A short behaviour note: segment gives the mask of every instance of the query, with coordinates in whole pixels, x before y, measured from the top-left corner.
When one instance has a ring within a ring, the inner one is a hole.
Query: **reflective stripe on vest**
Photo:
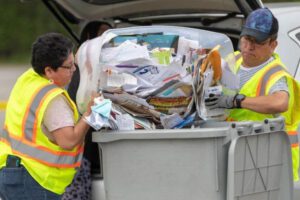
[[[293,142],[291,142],[291,145],[294,147],[299,147],[300,141],[299,143],[300,137],[299,139],[300,135],[299,132],[300,134],[300,125],[299,123],[297,130],[290,134],[288,135],[293,135],[295,138]]]
[[[278,65],[274,65],[267,71],[265,73],[262,78],[261,78],[259,82],[257,91],[256,96],[262,96],[266,95],[266,90],[267,84],[270,79],[270,77],[277,73],[282,71],[286,72],[286,71],[282,66]],[[289,130],[290,131],[287,131],[291,145],[292,147],[296,147],[299,146],[299,141],[297,133],[297,131],[293,131]]]
[[[286,71],[283,67],[279,65],[275,65],[275,66],[271,68],[267,71],[265,73],[261,79],[257,89],[256,96],[264,96],[266,92],[266,90],[267,84],[271,76],[278,72],[282,71]]]
[[[83,145],[79,150],[79,151],[76,155],[72,152],[58,152],[48,151],[44,149],[39,148],[34,144],[31,145],[25,142],[21,142],[20,140],[10,137],[8,132],[4,129],[1,135],[4,142],[10,144],[12,151],[16,151],[21,154],[28,157],[43,163],[47,164],[48,166],[59,167],[78,167],[80,166],[80,162],[75,162],[82,156],[81,152],[83,152]]]
[[[299,142],[298,133],[297,131],[288,131],[288,134],[290,142],[292,147],[297,147],[299,146]]]
[[[34,135],[36,135],[36,131],[35,128],[36,124],[35,119],[36,121],[36,116],[35,116],[38,110],[40,104],[47,93],[53,89],[57,88],[58,87],[53,84],[43,87],[40,91],[39,91],[32,102],[33,103],[29,106],[29,110],[27,111],[27,115],[25,119],[25,124],[23,132],[25,133],[25,138],[28,140],[33,142],[34,138]]]
[[[242,56],[242,54],[240,52],[236,54],[235,57],[236,61],[238,61]]]

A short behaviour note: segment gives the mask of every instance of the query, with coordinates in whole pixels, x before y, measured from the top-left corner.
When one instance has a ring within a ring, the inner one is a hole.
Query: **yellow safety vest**
[[[74,120],[77,121],[79,117],[76,107],[68,95],[66,91],[51,83],[46,79],[37,74],[33,69],[29,69],[18,79],[12,91],[8,101],[5,120],[4,129],[0,136],[0,168],[5,167],[7,155],[15,155],[21,158],[21,163],[35,180],[43,187],[48,190],[58,194],[62,194],[71,182],[76,172],[76,168],[80,166],[81,158],[82,160],[83,145],[79,145],[72,150],[66,150],[51,142],[42,130],[42,122],[45,111],[50,101],[58,95],[64,95],[68,100],[70,105],[74,112]]]
[[[293,165],[293,173],[294,181],[298,181],[299,179],[298,171],[299,167],[299,143],[297,134],[299,130],[300,118],[300,84],[287,72],[286,68],[281,61],[278,55],[274,53],[273,55],[275,59],[259,71],[252,77],[248,80],[240,90],[239,93],[246,95],[248,97],[254,97],[268,95],[270,89],[280,78],[284,77],[287,79],[287,83],[289,91],[289,107],[287,111],[281,114],[285,119],[285,124],[288,135],[290,140]],[[267,118],[274,118],[274,116],[270,114],[263,114],[259,113],[246,109],[232,109],[229,114],[228,121],[261,121]],[[238,71],[242,63],[242,57],[240,52],[236,52],[236,59],[235,74]]]

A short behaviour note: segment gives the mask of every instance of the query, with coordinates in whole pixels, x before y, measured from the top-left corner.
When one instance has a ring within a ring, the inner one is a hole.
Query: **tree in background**
[[[47,32],[59,32],[69,36],[62,26],[48,10],[40,0],[29,1],[22,4],[20,0],[0,0],[0,19],[1,23],[0,34],[0,61],[5,62],[29,62],[30,58],[29,57],[31,50],[31,45],[37,36]]]
[[[29,57],[31,49],[31,44],[37,36],[47,32],[59,32],[69,36],[68,34],[62,26],[55,18],[45,6],[41,0],[22,0],[27,3],[21,3],[21,0],[0,0],[0,62],[29,62]],[[261,0],[265,3],[272,2],[281,2],[284,0]],[[286,0],[292,2],[299,2],[300,0]]]

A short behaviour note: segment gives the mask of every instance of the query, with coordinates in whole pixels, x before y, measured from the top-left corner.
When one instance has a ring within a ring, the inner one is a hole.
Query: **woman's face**
[[[54,84],[58,85],[58,86],[63,88],[63,87],[67,86],[70,82],[74,72],[76,69],[74,62],[74,57],[73,53],[70,53],[68,57],[63,63],[62,65],[58,67],[56,71],[49,67],[48,67],[45,69],[46,73],[46,77],[51,80],[52,80]]]

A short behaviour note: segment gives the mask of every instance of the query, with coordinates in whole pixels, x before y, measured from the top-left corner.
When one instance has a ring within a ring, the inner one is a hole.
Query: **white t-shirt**
[[[42,127],[43,131],[50,141],[54,142],[55,141],[53,136],[52,136],[51,132],[63,127],[74,126],[75,124],[73,116],[73,111],[68,101],[64,95],[60,95],[56,97],[49,103],[49,104],[45,112],[42,123]]]
[[[268,64],[274,60],[274,59],[272,56],[270,59],[258,66],[249,68],[245,68],[242,64],[240,67],[239,72],[238,70],[238,75],[240,79],[240,88],[242,88],[245,83],[260,70]],[[270,89],[269,94],[271,94],[278,91],[285,91],[288,93],[289,93],[288,88],[287,81],[285,77],[281,77]]]

